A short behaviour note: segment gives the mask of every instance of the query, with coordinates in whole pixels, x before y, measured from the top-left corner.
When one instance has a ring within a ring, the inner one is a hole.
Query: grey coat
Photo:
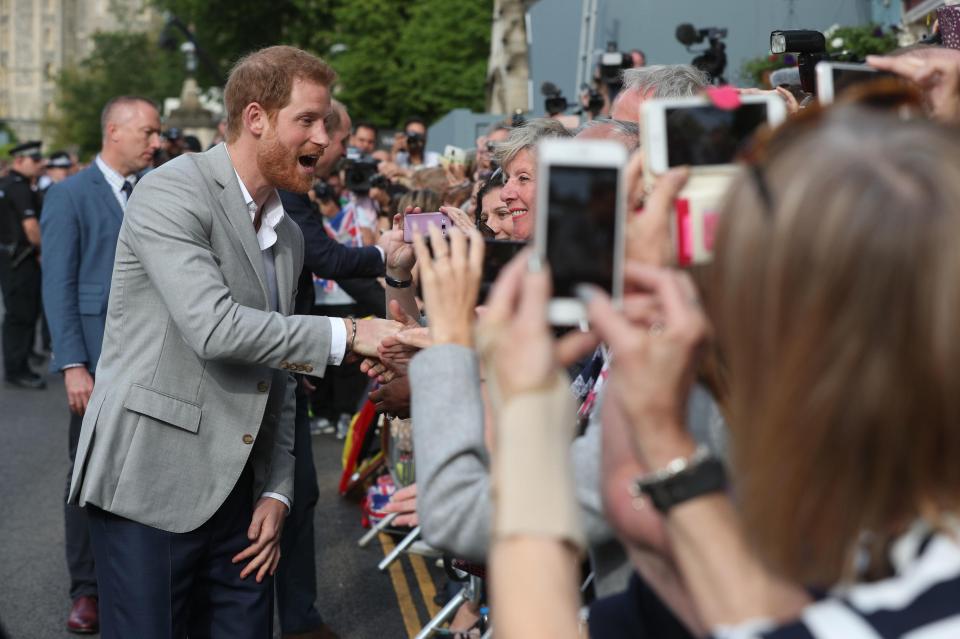
[[[327,317],[290,316],[303,257],[303,238],[297,226],[285,216],[279,224],[274,249],[280,312],[271,312],[261,250],[235,172],[223,144],[202,154],[184,155],[143,177],[128,203],[117,246],[101,357],[97,369],[95,387],[84,418],[68,501],[94,505],[121,516],[170,532],[188,532],[207,522],[231,492],[249,458],[253,466],[255,497],[273,491],[293,500],[294,383],[287,369],[323,374],[328,359],[331,336]]]
[[[478,357],[474,351],[457,345],[442,345],[426,349],[414,357],[409,368],[417,486],[418,513],[424,539],[431,545],[464,558],[480,561],[485,558],[489,542],[491,518],[489,459],[484,438],[484,417]],[[598,594],[604,595],[619,591],[624,587],[631,570],[626,563],[626,556],[604,516],[601,488],[601,427],[597,401],[585,433],[573,441],[570,453],[576,493],[597,577]],[[696,439],[723,455],[725,426],[718,408],[706,390],[696,385],[688,403],[688,427]]]

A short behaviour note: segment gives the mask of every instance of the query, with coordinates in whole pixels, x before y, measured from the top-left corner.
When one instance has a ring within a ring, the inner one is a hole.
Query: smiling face
[[[536,158],[529,148],[525,148],[518,153],[507,165],[503,167],[506,179],[505,184],[501,192],[501,198],[511,215],[513,226],[513,238],[519,240],[527,240],[531,238],[535,227],[536,211]]]
[[[323,85],[297,78],[293,84],[288,104],[270,116],[266,117],[263,132],[258,141],[257,158],[258,169],[267,181],[277,188],[302,193],[309,191],[316,178],[318,160],[331,143],[324,122],[330,108],[330,97],[328,89]]]
[[[497,240],[514,240],[514,225],[512,217],[506,205],[501,198],[502,188],[494,188],[486,193],[482,199],[481,206],[481,214],[486,221],[486,226],[493,231]]]

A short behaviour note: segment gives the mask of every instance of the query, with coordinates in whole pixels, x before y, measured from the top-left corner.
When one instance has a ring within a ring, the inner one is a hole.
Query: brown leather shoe
[[[73,633],[82,634],[90,634],[97,633],[99,629],[98,598],[91,596],[82,596],[74,600],[67,622],[67,630]]]
[[[304,633],[286,634],[282,635],[282,639],[339,639],[339,636],[332,631],[328,625],[324,625],[317,629]]]

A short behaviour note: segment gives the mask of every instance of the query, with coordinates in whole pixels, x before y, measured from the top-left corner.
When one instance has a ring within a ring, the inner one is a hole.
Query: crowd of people
[[[226,84],[223,141],[204,151],[179,130],[163,130],[157,105],[137,96],[117,96],[102,108],[103,147],[85,168],[63,151],[42,159],[38,142],[17,146],[0,190],[0,277],[4,298],[3,348],[6,382],[28,391],[46,384],[33,367],[50,349],[49,370],[63,376],[69,408],[70,471],[64,503],[71,604],[67,628],[112,637],[271,637],[274,596],[284,637],[336,638],[318,610],[314,513],[320,508],[310,437],[321,432],[345,436],[358,406],[369,398],[416,471],[393,474],[397,489],[381,512],[399,514],[397,525],[420,526],[426,543],[448,555],[487,567],[491,617],[496,637],[844,638],[960,636],[960,478],[951,363],[960,306],[954,231],[960,232],[960,193],[953,182],[960,145],[960,51],[922,44],[867,62],[897,76],[850,92],[828,108],[780,89],[790,114],[786,124],[762,131],[748,148],[722,207],[712,263],[678,269],[669,216],[689,173],[674,168],[647,187],[640,150],[640,107],[646,100],[699,95],[711,79],[689,64],[627,68],[617,95],[575,130],[554,117],[497,122],[466,153],[447,157],[428,151],[427,122],[411,116],[391,138],[331,97],[336,71],[311,54],[283,45],[254,52],[237,62]],[[537,227],[537,147],[554,138],[614,140],[632,154],[623,195],[629,216],[622,304],[592,285],[577,288],[590,325],[560,334],[547,322],[551,266],[529,247],[503,268],[481,306],[485,239],[530,242]],[[403,241],[408,217],[438,210],[453,222],[446,241],[436,227]],[[487,619],[470,603],[451,621],[454,632],[480,637]]]

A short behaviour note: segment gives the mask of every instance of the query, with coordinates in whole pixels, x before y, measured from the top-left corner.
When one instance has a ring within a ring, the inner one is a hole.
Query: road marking
[[[404,625],[410,639],[414,638],[421,628],[419,617],[401,564],[402,556],[392,563],[388,569],[397,598]],[[390,536],[384,533],[378,534],[385,556],[389,555],[394,550],[394,544]]]
[[[427,612],[428,616],[432,618],[437,615],[440,609],[435,603],[436,591],[433,579],[427,569],[423,556],[415,554],[408,555],[417,579]]]

